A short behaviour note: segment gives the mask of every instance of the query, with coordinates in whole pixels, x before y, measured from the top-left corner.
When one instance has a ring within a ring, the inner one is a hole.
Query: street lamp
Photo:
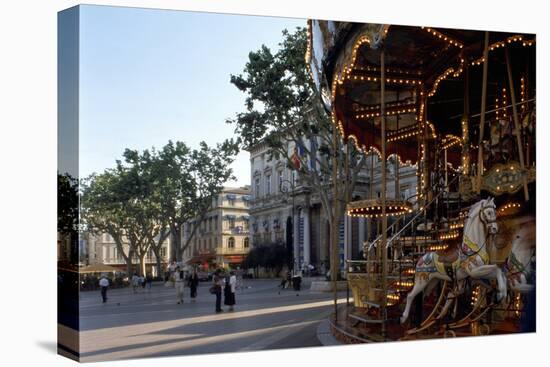
[[[296,274],[298,266],[297,262],[295,258],[294,249],[294,236],[296,235],[294,229],[294,215],[295,201],[294,194],[295,190],[294,175],[292,181],[287,179],[281,179],[279,183],[279,189],[282,194],[286,195],[291,197],[291,228],[292,238],[291,236],[292,241],[291,246],[287,243],[287,249],[292,249],[291,253],[293,261],[293,273]],[[288,186],[285,186],[284,183],[288,183]],[[288,243],[288,235],[287,237],[287,241]],[[286,264],[290,266],[290,264]]]

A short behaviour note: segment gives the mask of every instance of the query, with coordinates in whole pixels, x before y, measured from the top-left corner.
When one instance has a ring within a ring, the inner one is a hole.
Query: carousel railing
[[[389,248],[393,242],[401,236],[405,230],[409,229],[414,223],[417,218],[423,215],[424,211],[428,209],[440,196],[447,192],[446,188],[447,189],[460,177],[457,175],[448,182],[446,186],[426,204],[402,227],[388,240],[387,239],[386,248]],[[382,234],[381,234],[369,244],[366,254],[382,240]],[[406,218],[407,215],[401,215],[392,225],[388,227],[386,233],[389,233],[395,225],[396,226],[402,220]]]

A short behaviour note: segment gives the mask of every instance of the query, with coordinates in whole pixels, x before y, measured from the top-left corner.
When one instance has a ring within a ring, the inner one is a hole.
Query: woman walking
[[[184,287],[185,283],[184,282],[185,280],[183,271],[182,269],[181,271],[179,266],[177,266],[174,274],[175,280],[175,284],[176,294],[177,304],[183,304],[184,300],[183,298],[184,296]]]
[[[211,292],[216,296],[215,312],[217,313],[224,312],[221,308],[221,297],[222,289],[224,284],[224,280],[222,276],[221,277],[221,273],[220,269],[217,269],[213,277],[213,284]]]
[[[234,271],[231,271],[226,279],[224,293],[224,304],[229,306],[229,311],[233,311],[233,306],[235,305],[236,277]]]
[[[197,272],[195,271],[197,270],[193,270],[193,272],[190,277],[189,280],[190,293],[191,301],[194,302],[197,295],[197,289],[199,281]]]

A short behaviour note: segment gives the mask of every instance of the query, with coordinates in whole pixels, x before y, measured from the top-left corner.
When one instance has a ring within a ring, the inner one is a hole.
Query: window
[[[260,196],[260,179],[259,177],[255,179],[255,188],[254,193],[256,198],[259,198]]]
[[[266,195],[270,195],[271,193],[271,175],[266,175],[265,178],[266,179],[265,184],[265,193]]]
[[[231,229],[235,228],[235,217],[228,217],[229,228]]]
[[[217,230],[218,218],[219,217],[215,216],[213,222],[214,220],[214,230]]]
[[[278,190],[282,190],[281,189],[283,185],[284,176],[283,175],[283,171],[281,170],[282,171],[278,171]]]
[[[234,248],[235,246],[235,241],[234,237],[230,237],[228,240],[228,248]]]
[[[244,248],[249,248],[249,238],[247,237],[245,238],[244,239],[243,244]]]

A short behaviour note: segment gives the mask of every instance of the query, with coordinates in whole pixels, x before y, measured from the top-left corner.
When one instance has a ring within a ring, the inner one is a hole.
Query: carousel
[[[309,20],[306,61],[324,106],[341,136],[366,154],[378,154],[381,164],[381,195],[347,203],[347,216],[368,218],[380,231],[363,244],[363,260],[346,259],[345,274],[352,297],[347,304],[336,309],[330,320],[332,333],[343,342],[352,343],[511,333],[533,330],[535,253],[535,145],[536,105],[535,64],[536,44],[535,35],[409,26],[370,24]],[[397,189],[391,198],[387,194],[389,184],[399,188],[399,174],[388,180],[386,165],[408,162],[417,168],[416,193],[404,198]],[[390,156],[399,156],[389,163]]]

